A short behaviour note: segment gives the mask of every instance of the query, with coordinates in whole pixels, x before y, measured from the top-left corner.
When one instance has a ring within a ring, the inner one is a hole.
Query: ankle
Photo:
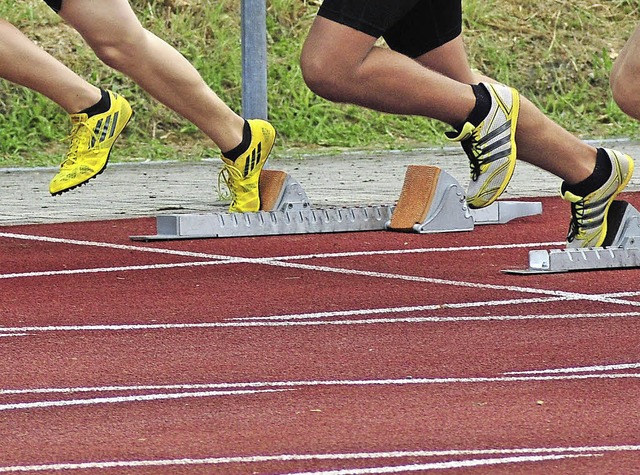
[[[91,116],[102,113],[107,112],[111,106],[111,100],[108,92],[100,88],[101,96],[99,101],[91,106],[80,111],[79,114],[86,114],[89,116]]]
[[[598,147],[596,155],[596,162],[593,170],[589,176],[579,182],[571,184],[565,181],[562,185],[562,192],[568,191],[575,195],[583,197],[602,187],[609,178],[612,171],[612,166],[610,158],[604,149]]]

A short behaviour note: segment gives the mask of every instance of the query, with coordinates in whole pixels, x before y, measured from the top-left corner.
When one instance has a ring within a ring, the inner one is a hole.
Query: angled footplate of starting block
[[[612,203],[609,211],[607,223],[607,235],[602,247],[584,248],[570,248],[550,250],[533,250],[529,252],[529,267],[525,269],[507,269],[502,272],[514,274],[544,274],[596,270],[635,268],[640,267],[640,212],[629,203],[619,200]]]
[[[504,224],[515,219],[542,213],[542,204],[538,202],[497,201],[483,209],[470,209],[467,205],[465,193],[458,182],[447,172],[435,166],[410,165],[407,170],[401,194],[391,219],[386,225],[389,230],[420,233],[433,233],[471,231],[476,225],[493,224]]]
[[[285,172],[277,170],[262,170],[259,183],[261,206],[261,211],[278,212],[283,212],[295,210],[304,210],[312,207],[304,190],[298,182]]]
[[[467,206],[465,194],[459,184],[452,176],[435,166],[425,166],[409,165],[405,175],[405,179],[398,202],[391,218],[387,225],[388,230],[423,233],[431,233],[465,231],[474,230],[474,220]]]
[[[148,236],[130,236],[133,241],[144,241],[295,234],[390,230],[420,233],[431,233],[471,231],[475,224],[504,224],[516,218],[542,213],[541,203],[499,201],[482,210],[470,210],[467,206],[464,191],[453,177],[439,167],[410,165],[407,171],[400,198],[396,205],[380,205],[357,207],[313,208],[300,184],[285,172],[274,170],[262,170],[260,178],[261,211],[249,213],[223,213],[167,215],[157,217],[157,234]]]

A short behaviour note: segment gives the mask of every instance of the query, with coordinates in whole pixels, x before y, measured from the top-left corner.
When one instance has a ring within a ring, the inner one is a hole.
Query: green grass
[[[623,114],[612,100],[608,80],[613,60],[638,21],[640,2],[628,0],[597,3],[586,1],[535,1],[503,2],[494,0],[467,2],[467,27],[476,43],[469,45],[471,61],[475,67],[517,88],[551,117],[576,135],[595,138],[620,137],[636,137],[638,132],[638,124]]]
[[[465,37],[471,65],[480,71],[517,88],[551,117],[573,133],[584,138],[638,137],[638,124],[623,114],[611,99],[608,78],[613,59],[639,20],[640,0],[609,0],[600,3],[589,0],[465,0]],[[275,154],[289,156],[345,149],[406,149],[442,144],[445,125],[424,118],[387,115],[349,105],[333,104],[314,95],[304,84],[298,64],[300,48],[320,2],[316,0],[268,0],[270,118],[277,126],[280,140]],[[208,140],[192,125],[156,102],[127,78],[101,64],[75,31],[67,26],[40,0],[23,0],[19,2],[0,2],[0,15],[18,26],[23,32],[90,82],[118,91],[130,100],[136,114],[124,138],[119,141],[113,160],[195,160],[217,153]],[[132,4],[143,24],[175,47],[190,60],[210,85],[234,110],[241,112],[240,0],[132,0]],[[0,166],[31,166],[57,164],[65,153],[66,145],[63,141],[69,130],[69,119],[55,104],[33,92],[0,80]]]

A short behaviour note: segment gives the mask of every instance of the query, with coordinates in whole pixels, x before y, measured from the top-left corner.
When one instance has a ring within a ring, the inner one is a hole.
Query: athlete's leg
[[[460,24],[450,21],[461,16],[460,4],[449,3],[445,0],[422,0],[403,3],[413,10],[408,13],[378,2],[375,9],[363,0],[325,0],[329,8],[322,8],[303,48],[301,62],[305,79],[312,89],[330,100],[348,102],[390,113],[419,115],[447,122],[459,131],[452,139],[461,141],[470,161],[472,179],[467,192],[468,205],[475,207],[486,206],[495,200],[506,187],[515,166],[516,144],[519,157],[555,174],[563,179],[562,195],[572,203],[572,219],[567,239],[569,246],[599,246],[605,240],[607,212],[611,203],[628,182],[633,171],[633,159],[619,152],[593,148],[580,141],[549,119],[525,99],[519,100],[517,92],[505,86],[487,83],[487,79],[473,73],[469,67],[460,35]],[[376,35],[382,30],[393,52],[375,47]],[[380,8],[400,14],[391,27],[385,23]],[[486,84],[474,87],[475,100],[466,86],[480,81]],[[435,31],[442,42],[435,45],[428,31]],[[423,27],[421,21],[432,21],[433,30]]]
[[[377,38],[319,15],[315,20],[302,50],[301,65],[306,82],[313,91],[330,100],[352,103],[389,113],[419,115],[439,120],[454,126],[464,122],[475,103],[475,98],[468,84],[491,80],[473,72],[469,66],[461,35],[450,41],[413,59],[392,50],[374,47]],[[596,149],[581,141],[542,114],[529,100],[522,99],[517,133],[518,157],[558,176],[570,184],[578,183],[591,174],[595,165]]]
[[[10,23],[0,18],[0,77],[19,85],[26,87],[40,93],[54,101],[71,115],[93,105],[101,99],[101,90],[87,82],[35,44]]]
[[[624,112],[633,117],[640,120],[640,24],[627,42],[621,51],[613,66],[610,78],[611,86],[614,99]]]
[[[413,59],[389,49],[375,46],[377,38],[323,17],[317,16],[302,49],[301,66],[306,84],[318,95],[336,102],[348,102],[384,112],[425,116],[453,125],[463,122],[469,115],[475,104],[475,98],[470,86],[423,67]]]
[[[224,167],[222,173],[232,195],[232,200],[229,210],[233,212],[254,212],[260,209],[259,176],[275,141],[275,131],[271,124],[262,120],[246,121],[227,106],[207,85],[191,63],[175,49],[142,26],[127,0],[64,0],[60,15],[79,32],[96,53],[105,63],[127,75],[151,95],[162,103],[190,121],[206,134],[223,152]]]
[[[230,151],[242,141],[244,119],[230,109],[206,84],[200,75],[184,56],[157,36],[143,28],[127,0],[64,0],[60,15],[80,33],[102,61],[130,77],[152,96],[196,125],[223,151]]]
[[[596,149],[576,137],[546,116],[529,100],[520,95],[521,105],[516,136],[518,147],[518,158],[541,168],[561,178],[569,184],[574,184],[580,182],[591,174],[595,165]],[[461,36],[415,59],[426,68],[437,71],[459,81],[471,84],[483,81],[492,83],[493,80],[470,69]]]
[[[113,144],[126,125],[131,114],[129,106],[123,98],[98,88],[88,83],[32,42],[10,23],[0,19],[0,76],[12,82],[24,86],[42,94],[54,101],[69,113],[73,125],[70,137],[71,145],[58,173],[54,177],[50,184],[50,193],[60,194],[83,184],[101,172],[106,165]],[[104,133],[98,143],[94,145],[96,135],[93,131],[98,121],[102,122],[104,116],[109,116],[109,133]],[[115,115],[108,112],[110,108],[115,110]]]

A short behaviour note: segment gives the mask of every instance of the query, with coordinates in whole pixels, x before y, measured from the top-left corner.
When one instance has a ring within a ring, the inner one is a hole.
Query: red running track
[[[569,211],[561,199],[543,199],[544,214],[499,226],[478,226],[474,232],[426,235],[379,232],[146,243],[130,242],[128,235],[154,234],[154,220],[147,219],[0,228],[0,473],[147,474],[323,474],[418,473],[445,470],[457,474],[640,474],[640,274],[637,269],[538,276],[506,276],[500,269],[526,266],[529,249],[562,247]],[[640,208],[640,195],[628,194],[623,197]]]

